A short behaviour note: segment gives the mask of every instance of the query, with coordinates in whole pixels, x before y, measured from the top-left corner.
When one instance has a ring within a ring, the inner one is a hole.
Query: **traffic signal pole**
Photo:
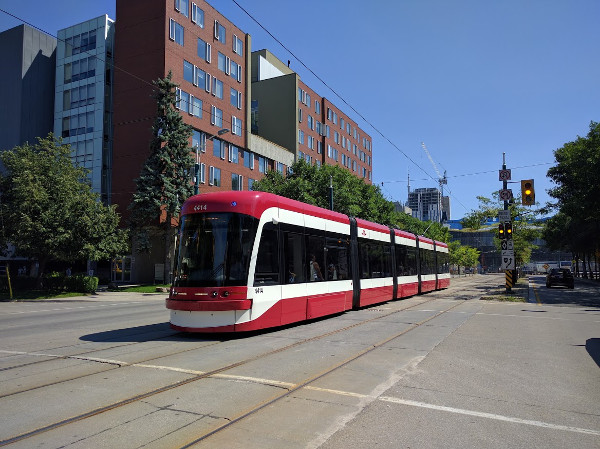
[[[507,294],[511,293],[514,282],[515,281],[514,276],[515,271],[511,270],[505,269],[505,286]],[[504,239],[512,238],[512,218],[508,225],[511,229],[510,236],[506,233],[507,223],[505,223],[504,230]],[[504,177],[503,180],[503,189],[505,192],[508,188],[508,178]],[[506,172],[506,155],[503,151],[503,161],[502,170]],[[504,203],[504,211],[508,211],[508,200],[505,196]]]

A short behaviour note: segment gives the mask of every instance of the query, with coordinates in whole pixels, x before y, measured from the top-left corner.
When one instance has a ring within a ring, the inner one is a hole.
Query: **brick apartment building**
[[[142,0],[116,0],[116,14],[113,130],[112,203],[117,204],[124,223],[128,216],[127,210],[136,187],[134,182],[149,154],[151,130],[156,112],[152,81],[172,73],[172,81],[178,85],[178,105],[185,122],[194,129],[189,144],[198,150],[201,167],[199,179],[201,194],[218,190],[250,190],[254,181],[262,178],[269,169],[282,172],[298,158],[303,158],[313,164],[339,164],[371,184],[372,177],[371,138],[328,100],[319,96],[301,81],[296,74],[267,52],[253,55],[251,49],[251,38],[204,0],[168,0],[147,2]],[[121,263],[130,268],[131,278],[114,281],[150,282],[164,252],[158,244],[154,256],[125,258]],[[253,68],[253,58],[259,58],[258,54],[269,56],[255,61],[262,63],[263,71]],[[270,80],[252,76],[255,71],[263,75],[270,72]],[[261,114],[250,113],[253,104]],[[261,117],[255,122],[252,130],[251,117]]]
[[[281,145],[296,154],[297,160],[302,158],[313,165],[338,165],[346,169],[369,184],[372,184],[372,138],[328,99],[320,96],[312,89],[300,80],[299,76],[267,50],[252,52],[252,132]]]
[[[271,169],[283,170],[295,160],[289,151],[251,135],[249,123],[250,113],[250,70],[251,38],[203,0],[169,0],[148,2],[141,0],[116,0],[117,26],[115,52],[114,103],[114,144],[112,180],[112,200],[125,221],[129,215],[127,210],[136,187],[134,182],[149,154],[151,130],[156,112],[152,81],[172,73],[172,79],[178,86],[178,105],[185,122],[194,129],[189,145],[198,149],[201,167],[199,179],[201,193],[219,190],[250,190],[253,182]],[[143,257],[122,261],[124,265],[131,264],[132,279],[113,279],[122,280],[148,281],[147,276],[154,272],[153,264],[160,263],[162,248],[156,247],[157,256]]]

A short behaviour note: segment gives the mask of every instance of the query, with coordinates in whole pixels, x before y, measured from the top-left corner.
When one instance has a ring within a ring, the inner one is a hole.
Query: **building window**
[[[298,132],[298,141],[300,144],[304,144],[304,131],[300,130]]]
[[[176,103],[175,105],[177,109],[180,109],[186,112],[191,112],[191,109],[190,94],[178,88],[176,88]]]
[[[220,128],[224,127],[223,126],[223,111],[215,106],[211,106],[211,124],[212,124]]]
[[[96,38],[97,30],[94,29],[65,39],[65,57],[79,54],[96,48]]]
[[[229,144],[229,162],[236,164],[239,162],[239,149],[236,145]]]
[[[178,23],[174,20],[170,18],[170,39],[174,41],[178,44],[182,46],[184,45],[184,30],[183,26]]]
[[[188,61],[184,60],[183,63],[183,72],[184,80],[185,80],[193,84],[194,84],[194,65]]]
[[[180,13],[186,17],[189,17],[189,0],[174,0],[175,2],[175,10],[179,11]]]
[[[249,178],[248,181],[248,190],[252,190],[253,189],[253,185],[255,181],[254,179]]]
[[[232,173],[232,188],[230,188],[234,191],[239,191],[243,190],[243,176],[238,174]]]
[[[198,37],[197,52],[198,56],[202,59],[208,62],[211,62],[211,45],[203,40],[199,38]]]
[[[315,100],[315,112],[316,114],[320,114],[320,104],[318,100]]]
[[[234,33],[233,38],[233,51],[237,54],[241,56],[243,56],[243,43],[241,39],[239,39]]]
[[[231,87],[230,91],[230,99],[231,105],[236,107],[237,109],[241,109],[242,107],[242,93]]]
[[[260,173],[266,173],[268,169],[268,162],[267,158],[263,157],[264,156],[259,156],[258,158],[259,170]]]
[[[216,139],[213,139],[213,155],[224,160],[225,158],[225,147],[226,143],[219,139],[214,138]]]
[[[213,90],[212,94],[218,98],[223,100],[223,82],[213,77]]]
[[[218,168],[211,166],[209,168],[209,184],[218,187],[222,186],[221,185],[221,170]]]
[[[75,61],[71,63],[66,63],[64,66],[64,83],[68,83],[77,81],[91,77],[95,76],[96,59],[95,55],[90,57]]]
[[[226,56],[220,52],[218,52],[218,69],[227,74],[228,76],[230,73],[230,67],[231,63],[230,58]]]
[[[242,121],[241,119],[234,116],[232,116],[232,134],[240,136],[242,135]]]
[[[312,116],[311,115],[307,115],[307,123],[308,127],[312,130],[314,130],[314,121]]]
[[[200,8],[194,3],[192,3],[192,21],[197,25],[203,28],[204,28],[204,11]]]
[[[313,149],[314,149],[314,137],[310,135],[308,135],[307,138],[307,144],[308,148]]]
[[[298,108],[298,120],[301,124],[302,120],[302,109],[300,108]]]
[[[252,170],[254,169],[254,156],[252,152],[248,151],[244,151],[244,156],[243,154],[244,160],[244,166]]]
[[[226,30],[224,26],[217,21],[215,19],[214,26],[214,37],[219,41],[224,44],[226,43]]]
[[[280,162],[276,162],[276,171],[282,174],[283,174],[284,168],[284,164]]]
[[[79,107],[93,104],[95,100],[95,84],[90,84],[66,90],[63,93],[63,110],[67,110]]]
[[[202,163],[201,162],[200,169],[200,181],[203,185],[206,181],[206,164]]]
[[[242,67],[235,62],[231,60],[230,65],[231,66],[230,73],[231,77],[238,81],[239,82],[241,82],[242,78]]]
[[[192,148],[198,148],[200,152],[205,152],[206,150],[206,134],[197,130],[194,129],[192,132]]]
[[[202,105],[203,105],[202,101],[198,98],[192,96],[192,110],[189,112],[194,116],[200,118],[202,118]]]
[[[194,66],[194,80],[195,80],[194,84],[201,88],[205,89],[208,92],[210,92],[211,84],[210,79],[211,79],[210,75],[205,72],[198,67]]]
[[[64,117],[62,123],[63,127],[62,132],[62,137],[71,137],[88,133],[93,132],[95,125],[95,113],[92,111],[86,113],[76,114],[69,117]]]

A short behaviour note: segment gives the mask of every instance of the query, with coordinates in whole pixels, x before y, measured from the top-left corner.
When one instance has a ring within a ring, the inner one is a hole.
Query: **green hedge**
[[[55,272],[45,275],[44,285],[48,290],[57,291],[64,290],[68,292],[95,293],[97,289],[99,280],[98,277],[83,275],[85,274],[78,274],[71,276],[67,276],[63,273]]]

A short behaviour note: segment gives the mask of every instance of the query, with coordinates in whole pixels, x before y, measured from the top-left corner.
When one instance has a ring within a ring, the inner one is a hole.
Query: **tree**
[[[547,191],[557,202],[546,206],[545,211],[558,210],[557,215],[547,222],[544,232],[544,236],[551,248],[571,251],[574,259],[583,259],[584,274],[586,270],[585,262],[586,258],[589,266],[591,260],[597,257],[600,247],[600,123],[592,121],[589,126],[589,131],[586,137],[578,137],[574,142],[569,142],[554,152],[556,165],[549,169],[547,175],[557,186]]]
[[[466,245],[462,245],[457,241],[451,241],[449,244],[449,248],[450,264],[458,266],[458,274],[460,274],[460,267],[467,267],[471,268],[476,267],[479,261],[480,252],[475,248]]]
[[[136,249],[141,252],[150,252],[154,238],[163,239],[165,251],[164,256],[164,279],[168,281],[171,268],[171,256],[174,252],[175,234],[181,205],[193,192],[189,171],[194,162],[188,142],[191,135],[191,127],[185,124],[181,115],[176,107],[178,100],[175,90],[177,85],[171,81],[172,75],[170,71],[166,78],[154,81],[157,106],[157,114],[152,129],[152,139],[150,145],[150,154],[135,182],[137,187],[130,205],[131,214],[130,223]]]
[[[253,189],[272,193],[324,208],[329,208],[328,190],[331,182],[334,187],[334,210],[347,215],[394,227],[441,241],[449,241],[449,231],[438,223],[424,222],[400,212],[396,212],[393,203],[384,198],[379,187],[368,184],[348,171],[338,166],[324,165],[320,167],[312,166],[300,159],[290,167],[290,172],[287,177],[276,171],[269,171],[263,179],[254,183]]]
[[[72,164],[70,148],[50,133],[46,138],[39,138],[36,146],[27,144],[2,152],[0,158],[6,169],[4,174],[0,175],[0,182],[2,229],[1,244],[13,243],[17,254],[39,261],[38,282],[39,287],[47,264],[51,260],[69,262],[89,259],[94,261],[111,258],[128,250],[128,237],[126,231],[118,229],[119,217],[114,206],[104,206],[86,181],[87,171]]]

